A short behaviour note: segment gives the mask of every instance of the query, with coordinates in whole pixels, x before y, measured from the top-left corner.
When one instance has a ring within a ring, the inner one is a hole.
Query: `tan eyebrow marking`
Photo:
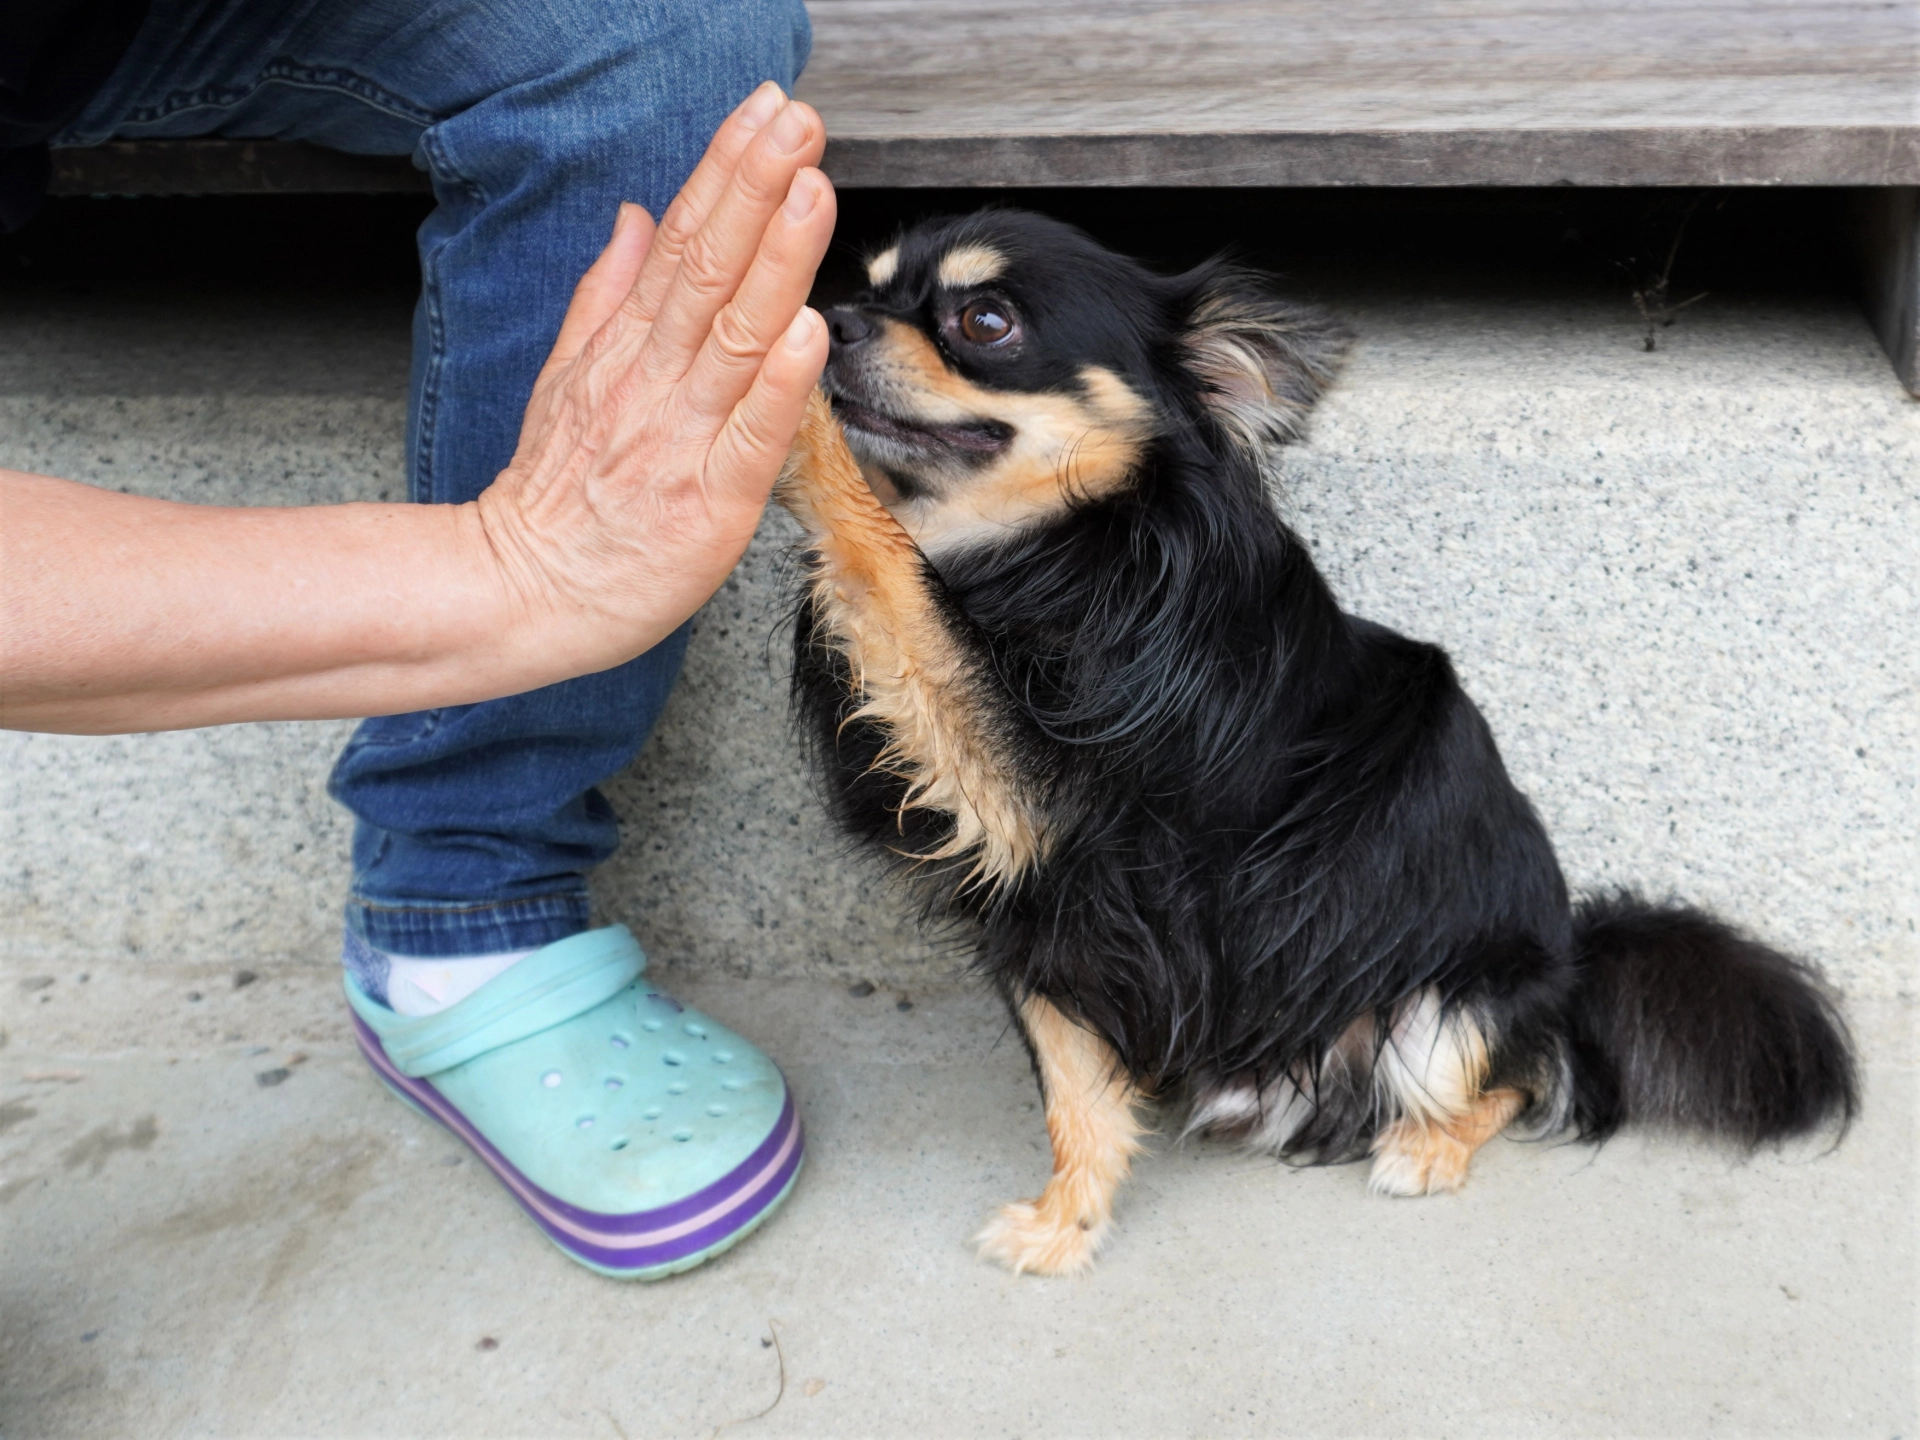
[[[942,259],[938,268],[938,279],[943,286],[956,289],[986,284],[1001,275],[1006,267],[1006,258],[999,252],[987,246],[976,244],[964,244],[947,253]]]
[[[897,271],[899,259],[899,248],[896,244],[868,260],[866,265],[868,282],[874,286],[883,286],[893,278]]]

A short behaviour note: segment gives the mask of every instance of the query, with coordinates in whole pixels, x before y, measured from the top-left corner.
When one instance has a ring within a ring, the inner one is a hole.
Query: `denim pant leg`
[[[619,201],[634,200],[661,215],[727,112],[766,78],[790,87],[806,57],[810,32],[798,0],[158,0],[132,50],[88,110],[56,143],[211,135],[304,140],[362,153],[410,154],[432,177],[437,205],[419,233],[423,288],[416,314],[407,446],[410,492],[418,502],[471,501],[510,459],[533,380],[555,336],[574,284],[605,242]],[[649,733],[679,670],[686,631],[619,668],[509,699],[366,721],[335,766],[330,791],[357,816],[349,929],[380,948],[423,957],[544,945],[588,925],[586,872],[615,849],[617,820],[596,786],[629,763]]]

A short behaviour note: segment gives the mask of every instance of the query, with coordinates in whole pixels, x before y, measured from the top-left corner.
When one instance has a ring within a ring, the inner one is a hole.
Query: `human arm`
[[[350,505],[277,509],[202,507],[121,495],[50,478],[0,471],[0,724],[13,728],[104,733],[254,720],[383,714],[494,698],[616,665],[658,643],[705,600],[745,550],[826,353],[825,325],[802,302],[833,230],[832,188],[814,168],[825,140],[817,115],[766,86],[728,120],[657,231],[641,210],[626,206],[607,249],[582,281],[533,395],[515,459],[478,501],[466,506]]]

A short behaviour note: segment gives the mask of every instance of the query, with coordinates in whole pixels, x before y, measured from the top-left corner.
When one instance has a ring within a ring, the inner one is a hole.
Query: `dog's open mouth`
[[[944,424],[904,419],[881,412],[839,395],[831,395],[831,403],[835,415],[845,427],[885,441],[923,451],[942,451],[957,455],[981,457],[994,455],[1006,449],[1014,437],[1013,427],[990,418]]]

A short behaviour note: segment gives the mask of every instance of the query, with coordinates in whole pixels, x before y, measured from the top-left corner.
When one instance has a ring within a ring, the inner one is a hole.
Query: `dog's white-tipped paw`
[[[1458,1191],[1465,1183],[1471,1151],[1443,1131],[1398,1122],[1381,1132],[1374,1142],[1375,1156],[1368,1182],[1370,1193],[1397,1197],[1414,1197]]]
[[[974,1238],[980,1258],[1000,1263],[1016,1274],[1029,1273],[1045,1276],[1083,1275],[1090,1269],[1109,1228],[1107,1221],[1056,1217],[1051,1208],[1030,1202],[1017,1202],[1004,1206]]]

